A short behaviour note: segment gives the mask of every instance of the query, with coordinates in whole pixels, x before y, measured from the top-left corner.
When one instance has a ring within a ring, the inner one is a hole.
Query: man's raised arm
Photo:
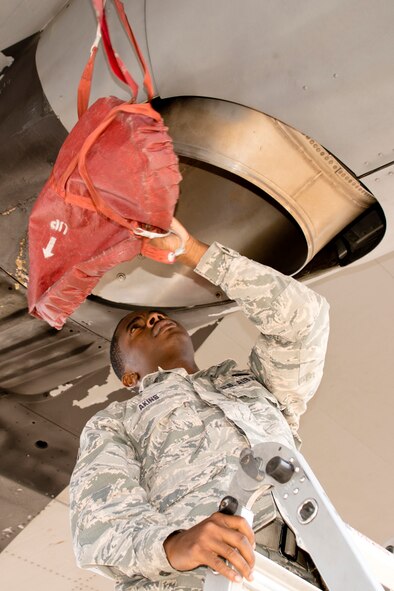
[[[259,338],[250,355],[250,366],[257,378],[277,399],[292,429],[294,435],[297,436],[300,415],[305,411],[307,402],[314,394],[321,380],[329,331],[329,305],[324,298],[296,280],[266,266],[250,260],[215,242],[201,257],[195,270],[199,274],[220,287],[231,299],[235,300],[247,317],[253,322],[260,332]]]
[[[271,268],[248,259],[217,243],[209,246],[188,235],[186,230],[175,220],[175,228],[186,243],[186,253],[178,259],[217,286],[220,286],[230,299],[235,300],[245,314],[258,328],[260,336],[250,355],[250,366],[257,378],[269,391],[275,395],[288,421],[296,438],[299,424],[299,417],[306,409],[306,403],[312,397],[321,381],[329,331],[329,306],[326,300],[303,284]]]

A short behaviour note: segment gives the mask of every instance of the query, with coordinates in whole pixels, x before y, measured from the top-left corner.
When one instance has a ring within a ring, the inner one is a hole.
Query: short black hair
[[[118,328],[120,324],[121,320],[116,327],[111,340],[110,349],[110,361],[113,369],[117,377],[121,380],[125,372],[125,366],[122,351],[119,342]]]

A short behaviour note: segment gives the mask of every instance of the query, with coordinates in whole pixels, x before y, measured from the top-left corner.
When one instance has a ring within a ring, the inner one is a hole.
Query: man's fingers
[[[222,575],[231,581],[238,582],[242,580],[243,575],[236,571],[234,569],[227,565],[225,561],[219,556],[215,553],[208,553],[205,562],[204,560],[205,565],[221,575]]]
[[[247,539],[245,538],[245,545],[237,539],[227,540],[220,543],[215,543],[212,548],[213,553],[221,559],[226,560],[245,578],[250,579],[254,565],[254,554]]]
[[[220,513],[215,513],[212,517],[218,525],[224,526],[231,530],[235,530],[246,537],[250,545],[254,547],[255,542],[255,538],[254,533],[251,527],[248,523],[243,517],[235,515],[228,515]]]
[[[239,516],[230,516],[219,513],[215,513],[212,520],[221,528],[216,532],[216,536],[211,536],[211,546],[210,550],[220,559],[226,559],[243,577],[250,579],[255,562],[255,558],[253,550],[254,542],[254,535],[253,531],[245,519]]]
[[[250,569],[253,569],[255,562],[255,558],[253,549],[246,535],[230,530],[226,535],[225,540],[226,544],[230,547],[230,550],[234,550],[234,557],[237,556],[242,557],[243,561],[247,564]],[[235,567],[238,568],[237,564],[233,562],[233,554],[229,555],[223,555],[226,559],[233,563]]]
[[[217,571],[232,581],[237,581],[237,575],[252,580],[252,570],[254,566],[254,554],[252,546],[254,545],[254,534],[247,522],[242,517],[224,515],[220,513],[215,513],[210,517],[189,529],[168,537],[163,544],[168,560],[173,567],[181,571],[191,570],[201,565],[205,565]]]
[[[174,217],[172,220],[170,228],[181,238],[184,243],[186,243],[189,237],[189,234],[185,227]]]

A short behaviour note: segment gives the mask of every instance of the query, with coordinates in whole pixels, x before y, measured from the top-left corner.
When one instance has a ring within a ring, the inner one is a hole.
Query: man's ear
[[[122,377],[122,382],[125,387],[135,387],[138,383],[140,379],[140,378],[139,374],[131,371],[129,372],[125,372]]]

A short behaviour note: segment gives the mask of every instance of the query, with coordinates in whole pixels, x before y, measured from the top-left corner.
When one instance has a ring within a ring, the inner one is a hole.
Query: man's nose
[[[157,312],[153,312],[149,314],[147,322],[147,325],[151,328],[159,321],[165,318],[165,316],[163,313]]]

